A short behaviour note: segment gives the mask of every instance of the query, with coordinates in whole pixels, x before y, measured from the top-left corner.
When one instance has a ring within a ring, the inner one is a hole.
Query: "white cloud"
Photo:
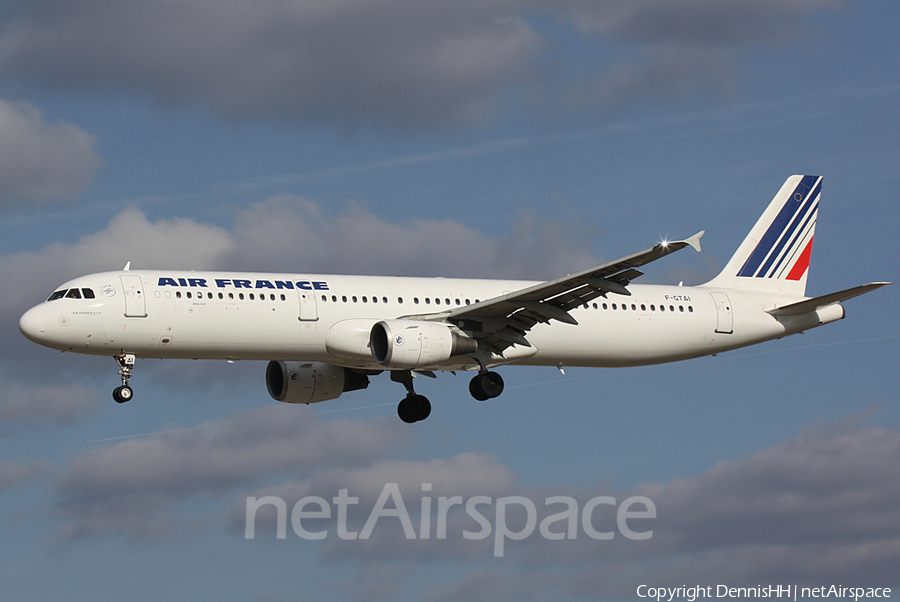
[[[21,284],[7,292],[0,300],[0,313],[21,311],[47,297],[53,288],[72,278],[94,272],[119,270],[130,260],[134,269],[143,268],[199,269],[214,267],[217,262],[233,245],[231,234],[221,228],[183,218],[163,219],[152,222],[137,208],[127,208],[112,218],[107,226],[98,232],[83,237],[75,243],[54,243],[38,252],[7,254],[0,263],[0,276]]]
[[[94,137],[75,126],[63,123],[47,123],[36,109],[24,103],[15,104],[0,100],[0,203],[25,202],[37,202],[70,198],[77,194],[85,187],[100,165],[100,160],[93,148]]]
[[[8,460],[0,461],[0,493],[12,487],[23,484],[41,477],[48,472],[51,467],[51,463],[47,460],[41,460],[30,462],[25,462]]]
[[[276,474],[300,474],[337,465],[350,466],[368,462],[401,444],[404,439],[401,423],[393,418],[368,424],[343,420],[328,422],[319,421],[311,411],[303,407],[272,405],[230,418],[207,422],[197,426],[169,430],[96,448],[72,460],[56,482],[58,497],[57,514],[63,522],[62,534],[66,538],[120,534],[138,538],[170,535],[182,519],[172,514],[171,508],[180,502],[203,495],[221,495],[267,479]]]
[[[5,378],[6,387],[0,399],[0,423],[15,422],[38,424],[49,422],[66,424],[81,416],[93,411],[99,406],[100,400],[107,398],[106,394],[101,395],[98,391],[78,384],[50,385],[37,385],[30,383],[24,387],[11,379]]]
[[[622,100],[624,95],[654,94],[691,80],[718,80],[729,71],[733,53],[749,46],[774,43],[795,32],[801,16],[835,6],[839,0],[746,0],[723,2],[712,0],[614,0],[597,3],[583,0],[487,0],[478,2],[397,0],[321,0],[314,2],[267,0],[184,0],[93,0],[74,4],[60,0],[20,4],[8,11],[0,39],[0,74],[43,86],[80,90],[117,88],[146,95],[162,103],[199,103],[226,117],[294,119],[350,125],[387,124],[404,127],[467,122],[483,117],[504,94],[523,82],[539,82],[540,63],[578,62],[564,53],[571,31],[551,39],[532,26],[530,19],[555,19],[572,24],[582,35],[603,37],[636,49],[641,57],[615,66],[601,65],[595,82],[581,87],[596,94],[590,101]]]
[[[570,17],[578,29],[587,35],[598,34],[633,45],[637,52],[627,59],[597,67],[592,76],[577,81],[573,87],[573,96],[579,104],[614,104],[632,102],[644,98],[656,98],[687,86],[709,85],[730,86],[733,64],[740,51],[750,47],[801,39],[809,34],[800,23],[806,14],[836,8],[843,0],[744,0],[724,2],[716,0],[615,0],[604,2],[573,0]]]
[[[507,542],[503,571],[421,592],[441,600],[485,582],[498,597],[519,596],[525,586],[538,597],[544,594],[628,596],[640,582],[677,585],[687,582],[740,585],[791,580],[802,585],[826,578],[840,581],[852,578],[874,583],[891,579],[900,555],[900,522],[894,505],[900,493],[900,431],[847,424],[816,428],[746,459],[721,463],[696,476],[613,491],[603,484],[577,488],[525,487],[503,461],[485,454],[467,453],[417,460],[391,460],[406,440],[404,426],[392,418],[371,423],[323,422],[303,408],[272,406],[233,417],[99,447],[72,459],[55,482],[62,539],[119,535],[142,539],[166,537],[199,523],[225,525],[232,534],[243,529],[245,496],[279,495],[290,506],[303,496],[317,495],[329,500],[345,488],[361,502],[350,511],[351,526],[359,530],[386,483],[396,483],[416,522],[421,497],[525,496],[537,504],[540,519],[560,509],[543,506],[546,497],[568,494],[582,507],[589,498],[608,494],[620,501],[637,494],[651,499],[658,515],[637,529],[653,529],[652,539],[595,541],[580,531],[576,540],[550,541],[536,534],[523,541]],[[319,548],[321,562],[337,559],[364,583],[385,584],[395,564],[459,562],[492,557],[493,540],[467,541],[461,531],[479,528],[462,511],[448,515],[447,539],[407,539],[398,520],[382,521],[369,541],[342,541],[333,536]],[[187,502],[210,497],[227,502],[222,514],[192,515]],[[260,512],[257,533],[274,533],[270,518]],[[599,513],[597,527],[609,526],[615,515]],[[493,507],[483,511],[493,521]],[[411,585],[393,580],[401,590]]]
[[[276,0],[191,0],[173,3],[162,0],[95,0],[81,3],[49,2],[11,12],[0,40],[0,72],[42,84],[80,89],[109,85],[145,93],[162,102],[200,101],[225,116],[324,119],[347,123],[378,121],[399,124],[467,120],[507,84],[526,75],[540,39],[504,2],[418,2],[414,0],[283,2]]]
[[[317,204],[293,195],[278,195],[253,206],[238,216],[234,230],[235,243],[231,254],[222,262],[230,268],[244,267],[245,269],[418,276],[520,278],[536,280],[554,278],[597,263],[570,227],[547,219],[541,220],[522,212],[512,225],[513,231],[504,237],[493,237],[452,220],[417,219],[402,223],[388,221],[357,205],[352,205],[336,215]]]
[[[618,535],[610,541],[595,541],[581,531],[575,540],[550,541],[535,532],[525,540],[507,542],[502,572],[486,573],[422,592],[432,599],[457,599],[456,594],[483,583],[496,599],[521,598],[523,587],[537,600],[552,595],[567,597],[629,597],[641,583],[675,587],[685,584],[748,586],[764,583],[818,584],[822,580],[890,585],[900,554],[900,523],[894,503],[900,494],[900,477],[895,469],[900,457],[900,431],[845,425],[815,429],[743,460],[720,463],[701,475],[615,491],[603,486],[575,489],[523,488],[512,473],[493,457],[481,456],[464,465],[460,456],[444,460],[403,463],[379,462],[341,472],[335,468],[305,480],[257,491],[254,495],[280,495],[290,506],[303,496],[317,495],[330,500],[341,486],[360,498],[352,526],[360,527],[373,507],[378,490],[388,482],[399,481],[402,497],[417,528],[421,497],[488,495],[492,497],[520,495],[532,499],[538,510],[538,522],[561,508],[542,508],[546,496],[571,495],[582,508],[590,497],[607,494],[620,502],[634,495],[647,496],[655,505],[657,517],[632,526],[637,530],[653,529],[653,538],[637,542]],[[322,558],[358,562],[361,575],[377,580],[379,572],[361,569],[380,562],[384,573],[391,571],[391,562],[452,562],[492,558],[492,541],[465,541],[462,530],[476,531],[479,527],[462,512],[448,516],[448,539],[407,539],[398,520],[383,520],[369,541],[339,541],[333,519],[314,526],[332,533],[322,549]],[[259,514],[257,537],[275,537],[272,518]],[[594,517],[597,527],[615,527],[614,515],[597,510]],[[231,529],[244,525],[243,506],[232,510]],[[434,483],[432,492],[423,493],[419,483]],[[493,523],[493,509],[488,507],[483,514]]]

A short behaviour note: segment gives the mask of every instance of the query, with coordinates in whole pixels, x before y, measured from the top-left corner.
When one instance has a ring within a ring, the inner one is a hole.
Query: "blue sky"
[[[786,177],[799,172],[826,176],[807,293],[817,295],[867,282],[897,279],[900,60],[894,4],[822,0],[673,0],[416,2],[407,0],[292,2],[6,1],[0,9],[0,319],[5,344],[0,352],[0,505],[3,590],[15,600],[182,599],[289,602],[311,600],[632,600],[639,586],[784,584],[900,587],[898,329],[894,286],[846,303],[848,319],[799,336],[701,360],[637,369],[500,368],[508,389],[488,404],[472,400],[463,375],[416,382],[435,407],[430,419],[409,427],[395,417],[402,388],[382,374],[366,390],[310,407],[280,406],[267,397],[263,363],[140,361],[133,402],[119,407],[109,395],[118,380],[113,360],[61,354],[33,345],[18,334],[17,318],[62,282],[85,273],[133,267],[529,278],[552,278],[706,228],[702,254],[684,251],[650,266],[643,282],[700,284],[718,272]],[[398,521],[385,520],[368,541],[275,539],[275,523],[261,514],[256,539],[244,539],[244,506],[247,496],[335,497],[343,487],[362,500],[351,520],[358,530],[385,484],[396,482],[409,506],[418,508],[423,483],[433,483],[432,496],[548,497],[647,496],[657,508],[651,540],[549,540],[536,534],[492,554],[492,540],[464,540],[465,514],[456,513],[447,540],[406,540]]]

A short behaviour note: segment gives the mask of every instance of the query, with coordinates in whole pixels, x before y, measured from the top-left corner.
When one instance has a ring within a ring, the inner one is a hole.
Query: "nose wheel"
[[[122,385],[114,389],[112,395],[114,400],[118,403],[125,403],[131,400],[134,395],[133,389],[128,384],[130,379],[133,375],[133,370],[135,362],[135,356],[132,354],[123,354],[115,357],[120,367],[118,374],[119,374],[122,380]]]
[[[122,385],[114,389],[112,394],[114,400],[118,403],[125,403],[129,401],[133,396],[133,390],[130,386],[126,385]]]

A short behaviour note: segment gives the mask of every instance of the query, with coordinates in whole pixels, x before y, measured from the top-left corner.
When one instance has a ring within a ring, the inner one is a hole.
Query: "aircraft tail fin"
[[[794,175],[788,178],[720,274],[704,286],[728,289],[753,290],[783,294],[796,297],[804,297],[821,189],[822,176]]]

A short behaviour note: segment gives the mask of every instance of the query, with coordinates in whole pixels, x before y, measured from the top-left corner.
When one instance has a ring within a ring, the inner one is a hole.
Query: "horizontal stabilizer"
[[[853,298],[872,291],[887,285],[892,284],[891,282],[875,282],[832,293],[818,297],[805,300],[768,310],[767,313],[774,315],[797,315],[815,311],[821,308]]]

